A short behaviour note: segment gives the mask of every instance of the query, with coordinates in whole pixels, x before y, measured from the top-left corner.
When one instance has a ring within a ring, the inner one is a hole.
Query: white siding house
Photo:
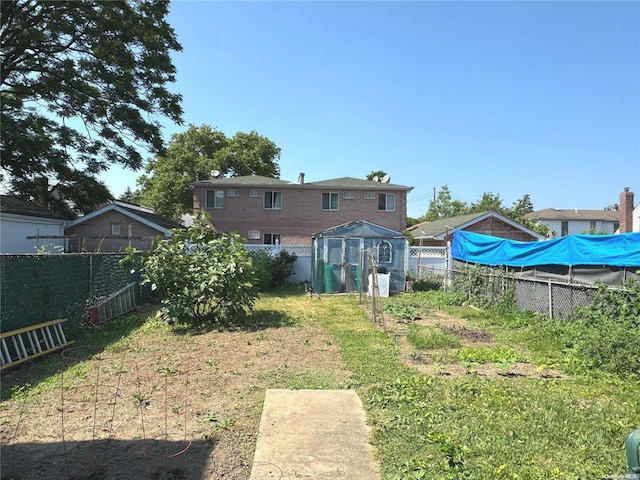
[[[550,208],[526,214],[526,218],[548,226],[553,232],[553,236],[558,237],[574,234],[583,234],[592,233],[613,234],[618,230],[620,222],[619,212],[611,210],[582,210],[576,209],[568,210],[552,209]]]
[[[50,238],[52,237],[64,237],[64,224],[70,220],[59,216],[28,202],[9,196],[0,196],[0,254],[34,254],[38,252],[59,253],[64,252],[65,244],[65,238]],[[50,237],[48,238],[26,238],[28,237]]]

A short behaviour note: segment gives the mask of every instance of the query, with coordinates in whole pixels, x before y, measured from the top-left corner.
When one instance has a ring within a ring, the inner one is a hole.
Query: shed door
[[[329,270],[329,278],[324,279],[326,283],[331,282],[331,286],[327,285],[327,292],[354,292],[359,291],[360,281],[360,259],[361,239],[357,238],[347,238],[343,239],[335,238],[327,240],[327,265],[330,265]]]

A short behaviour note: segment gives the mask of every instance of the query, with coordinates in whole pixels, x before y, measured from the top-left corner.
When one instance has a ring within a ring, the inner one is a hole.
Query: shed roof
[[[313,234],[311,238],[330,237],[353,237],[376,238],[398,238],[407,239],[402,233],[373,223],[365,220],[358,220],[325,229],[324,231]]]

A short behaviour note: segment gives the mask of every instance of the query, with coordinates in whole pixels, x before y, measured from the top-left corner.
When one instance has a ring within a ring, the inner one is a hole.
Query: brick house
[[[332,227],[359,220],[363,220],[396,231],[406,230],[407,214],[407,194],[413,187],[346,177],[309,183],[304,183],[304,174],[300,174],[297,183],[263,176],[244,176],[213,179],[191,183],[193,190],[194,213],[201,211],[209,215],[211,224],[219,232],[238,232],[247,243],[262,244],[310,245],[312,235]]]
[[[108,204],[67,224],[65,228],[65,234],[68,239],[68,251],[73,252],[124,252],[126,247],[132,247],[141,250],[148,250],[156,237],[169,238],[172,234],[171,229],[184,228],[182,225],[168,218],[156,214],[149,208],[113,200]]]
[[[458,229],[508,239],[520,241],[536,241],[545,240],[546,237],[496,212],[489,211],[487,212],[475,213],[420,223],[415,225],[408,229],[414,239],[414,244],[421,246],[446,246],[448,242],[453,240],[454,230]]]

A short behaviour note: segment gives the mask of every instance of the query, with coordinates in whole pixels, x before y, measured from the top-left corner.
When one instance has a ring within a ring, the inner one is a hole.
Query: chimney
[[[303,172],[299,173],[298,182],[298,184],[304,184],[304,181],[305,173],[301,173]]]
[[[34,178],[34,203],[41,208],[48,209],[49,205],[48,199],[49,195],[48,188],[48,178],[43,176],[39,176]]]
[[[619,229],[620,233],[627,233],[633,231],[633,216],[634,194],[629,191],[629,187],[625,187],[623,192],[620,193],[619,212]]]

